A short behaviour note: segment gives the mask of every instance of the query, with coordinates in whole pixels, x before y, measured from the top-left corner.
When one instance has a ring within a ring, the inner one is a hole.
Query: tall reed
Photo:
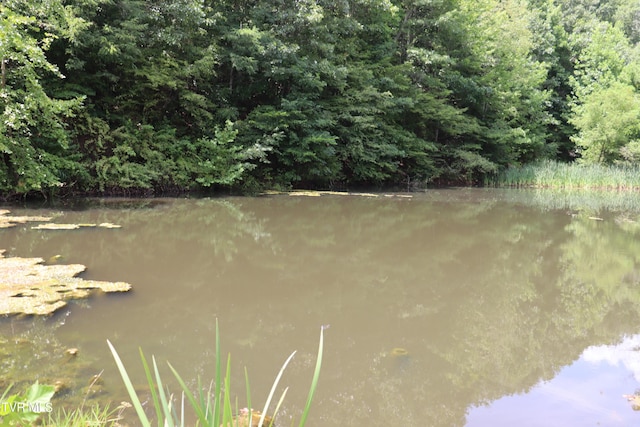
[[[273,383],[262,412],[252,412],[248,374],[245,368],[245,382],[247,407],[244,411],[238,410],[237,403],[232,404],[231,397],[230,377],[231,357],[227,357],[225,374],[222,378],[221,353],[218,325],[216,321],[216,348],[215,377],[208,389],[204,387],[199,378],[196,394],[192,392],[180,375],[172,365],[168,365],[181,389],[180,399],[176,399],[166,388],[162,379],[154,355],[151,360],[153,373],[141,349],[140,356],[147,381],[151,391],[151,398],[158,426],[175,427],[185,425],[185,399],[201,427],[249,427],[254,426],[256,417],[258,418],[257,427],[271,426],[276,415],[285,398],[288,388],[283,391],[271,416],[267,415],[278,384],[287,366],[295,354],[295,350],[284,362]],[[151,427],[151,421],[145,411],[122,361],[113,345],[107,340],[108,345],[118,368],[139,420],[143,427]],[[321,329],[316,364],[311,383],[306,404],[301,416],[299,427],[305,425],[320,374],[323,350],[323,329]]]
[[[552,161],[545,161],[538,163],[508,168],[497,176],[494,185],[510,187],[527,187],[571,189],[575,188],[588,189],[600,189],[635,190],[640,189],[640,167],[634,166],[594,164],[590,165],[574,163],[569,164]]]

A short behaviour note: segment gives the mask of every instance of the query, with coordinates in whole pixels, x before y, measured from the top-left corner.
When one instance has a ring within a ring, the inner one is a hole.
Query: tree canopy
[[[0,7],[0,192],[6,196],[32,193],[144,193],[229,188],[257,189],[268,186],[334,188],[361,185],[474,184],[508,166],[547,160],[634,164],[640,159],[638,90],[640,86],[640,4],[633,0],[590,1],[586,0],[279,0],[275,1],[133,0],[5,0]]]

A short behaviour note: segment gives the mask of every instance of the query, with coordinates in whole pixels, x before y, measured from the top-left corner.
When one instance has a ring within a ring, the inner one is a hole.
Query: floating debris
[[[321,192],[315,191],[293,191],[288,193],[289,196],[298,196],[315,197],[319,197],[321,196]]]
[[[49,314],[66,305],[66,300],[72,299],[85,298],[94,290],[98,289],[104,292],[123,292],[131,290],[131,285],[123,282],[113,282],[85,280],[76,276],[87,268],[80,264],[58,265],[45,265],[43,258],[34,258],[4,257],[4,250],[0,250],[0,314],[31,314],[44,315]]]
[[[375,198],[380,197],[380,194],[371,193],[351,192],[326,191],[306,190],[278,191],[273,190],[269,190],[262,193],[264,195],[284,195],[295,196],[314,197],[318,197],[328,195],[347,196],[351,196],[370,197]],[[386,197],[413,197],[408,195],[396,195],[392,194],[388,195],[385,194]]]
[[[92,224],[76,224],[54,223],[46,223],[44,224],[40,224],[37,226],[32,227],[32,229],[41,230],[72,230],[82,228],[106,228],[108,229],[121,228],[121,225],[114,224],[110,223]]]
[[[409,355],[409,353],[406,349],[397,347],[398,348],[393,348],[390,353],[391,356],[394,357],[405,357]]]
[[[75,356],[77,355],[79,350],[76,348],[69,348],[65,350],[65,354],[71,356]]]
[[[97,225],[99,226],[97,227],[104,228],[112,229],[115,228],[121,228],[122,226],[117,224],[107,223],[102,223]]]
[[[405,194],[384,194],[384,197],[393,198],[411,198],[415,197],[413,195]]]
[[[40,224],[37,226],[31,227],[32,229],[41,230],[68,230],[79,229],[81,225],[77,224],[64,224],[50,223],[46,223],[44,224]]]

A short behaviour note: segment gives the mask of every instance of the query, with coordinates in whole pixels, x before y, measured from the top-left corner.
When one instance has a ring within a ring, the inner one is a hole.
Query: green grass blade
[[[216,425],[215,424],[215,420],[213,416],[213,412],[212,401],[214,395],[213,393],[214,381],[211,381],[207,390],[206,409],[207,417],[212,420],[212,424]]]
[[[246,393],[247,403],[247,407],[249,411],[249,418],[251,421],[252,413],[252,408],[251,397],[249,380],[247,367],[246,369],[246,366],[244,370],[245,372],[245,383]]]
[[[148,383],[150,387],[150,391],[152,396],[152,400],[154,403],[154,407],[156,412],[158,427],[162,427],[163,425],[162,414],[157,394],[155,385],[146,359],[141,348],[139,350],[140,356]]]
[[[298,427],[303,427],[306,421],[311,405],[312,400],[316,389],[320,373],[323,353],[323,333],[324,327],[322,327],[320,333],[318,352],[316,364],[313,377],[306,404]]]
[[[173,373],[180,386],[187,397],[188,400],[197,416],[200,423],[204,426],[209,425],[206,415],[199,403],[189,389],[184,381],[172,365],[168,363],[169,368]]]
[[[201,408],[204,408],[203,412],[204,411],[206,415],[207,419],[209,419],[209,413],[208,400],[203,387],[202,386],[201,378],[199,377],[198,376],[197,381],[198,401]]]
[[[220,345],[218,319],[216,319],[215,336],[215,354],[216,359],[215,374],[215,385],[213,398],[214,402],[213,415],[213,422],[216,427],[220,425],[221,384],[221,349]]]
[[[295,350],[286,360],[280,370],[273,384],[269,394],[260,418],[258,425],[258,427],[262,427],[263,425],[264,419],[267,413],[268,408],[275,392],[275,390],[284,371],[296,352]]]
[[[152,356],[152,360],[159,396],[160,397],[162,410],[164,414],[164,427],[174,427],[174,417],[172,417],[170,400],[168,400],[165,393],[164,388],[158,369],[156,361],[154,356]],[[158,413],[160,411],[156,408]],[[157,405],[159,403],[154,403]]]
[[[268,427],[272,427],[276,418],[279,409],[284,401],[285,398],[288,391],[289,387],[286,387],[283,392],[274,410],[271,420]]]
[[[139,419],[143,427],[151,427],[151,423],[145,413],[139,398],[138,397],[132,384],[129,376],[117,352],[109,340],[107,340],[108,345],[113,356],[126,388],[131,399]]]
[[[9,385],[0,398],[0,401],[4,401],[6,397],[12,388],[13,388],[14,384],[13,383]]]
[[[222,418],[224,427],[233,425],[233,415],[230,398],[230,357],[231,357],[229,353],[227,361],[227,365],[224,383],[224,402]]]

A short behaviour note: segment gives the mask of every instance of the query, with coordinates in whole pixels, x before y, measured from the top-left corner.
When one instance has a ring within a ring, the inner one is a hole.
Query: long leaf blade
[[[158,425],[158,427],[162,427],[163,425],[162,414],[159,403],[155,385],[145,356],[141,348],[139,350],[141,359],[147,380],[150,387],[150,390],[156,413]]]
[[[182,378],[175,369],[170,363],[167,364],[174,375],[192,407],[196,414],[200,422],[204,426],[208,425],[206,414],[205,412],[199,403],[195,398]]]
[[[269,406],[281,377],[288,364],[296,353],[295,350],[286,360],[284,363],[275,379],[269,394],[263,411],[259,420],[258,427],[262,427]]]
[[[151,427],[151,424],[145,412],[132,384],[129,376],[117,352],[109,340],[107,342],[115,361],[129,395],[131,399],[139,419],[143,427]]]
[[[316,390],[321,368],[323,352],[323,335],[324,327],[322,327],[320,333],[318,352],[316,364],[312,381],[307,400],[299,425],[299,427],[303,427],[306,421],[311,405],[312,400]]]

